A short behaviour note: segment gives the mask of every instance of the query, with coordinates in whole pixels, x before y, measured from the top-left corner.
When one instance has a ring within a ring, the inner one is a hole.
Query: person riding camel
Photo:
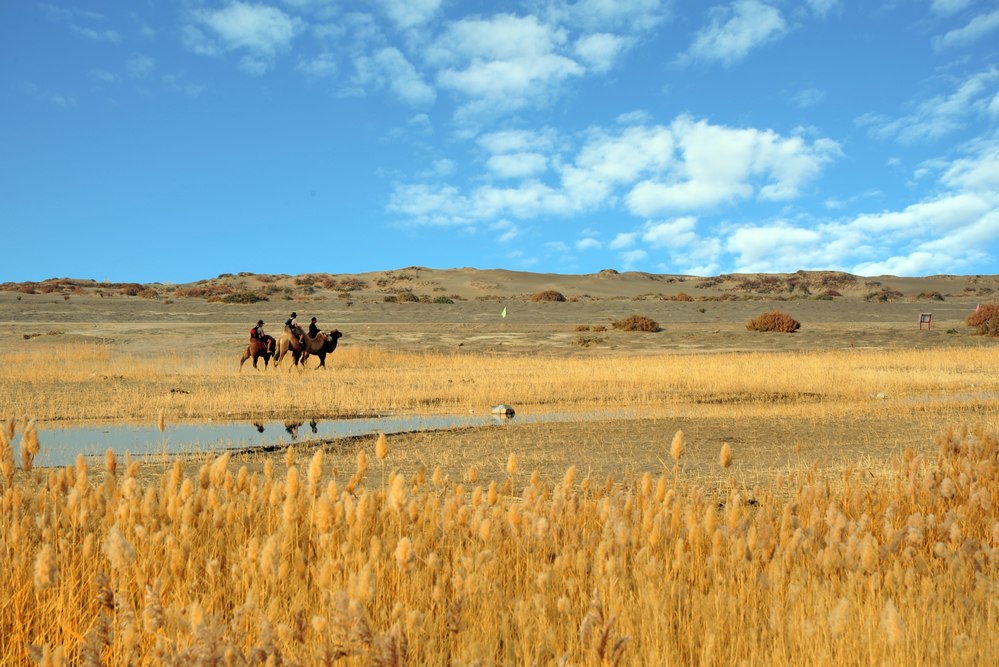
[[[312,316],[308,331],[309,338],[315,338],[319,334],[320,330],[317,324],[317,318]]]
[[[256,324],[250,331],[250,338],[259,340],[264,342],[265,334],[263,328],[264,323],[263,320],[258,320]]]
[[[303,338],[303,331],[299,326],[297,320],[297,312],[292,312],[289,318],[286,322],[285,325],[296,338],[301,345]]]

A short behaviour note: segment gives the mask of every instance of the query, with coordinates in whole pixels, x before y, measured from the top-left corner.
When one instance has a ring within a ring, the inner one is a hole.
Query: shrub
[[[923,292],[917,295],[916,298],[918,300],[929,300],[944,301],[945,297],[938,291],[933,291],[931,292]]]
[[[438,304],[452,304],[455,302],[451,298],[441,295],[434,298],[432,302]]]
[[[267,296],[261,296],[257,294],[248,292],[240,292],[238,293],[226,294],[221,299],[222,302],[230,304],[250,304],[268,300]]]
[[[554,290],[546,290],[532,294],[529,301],[536,302],[565,302],[566,300],[565,296],[559,292]]]
[[[879,291],[871,292],[864,297],[864,300],[870,302],[881,302],[890,303],[905,296],[900,291],[883,288]]]
[[[976,311],[967,317],[966,322],[969,326],[974,327],[980,334],[992,336],[999,336],[999,304],[995,303],[987,303],[979,306]]]
[[[672,301],[683,302],[690,302],[694,301],[693,297],[683,292],[680,292],[671,298]]]
[[[765,312],[746,323],[747,329],[754,331],[791,333],[800,328],[800,323],[782,311],[773,310]]]
[[[623,319],[612,322],[613,328],[626,331],[633,331],[656,332],[660,331],[660,327],[657,322],[643,315],[636,314]]]
[[[397,303],[418,302],[421,300],[417,295],[412,292],[406,291],[400,291],[395,296],[395,300]]]

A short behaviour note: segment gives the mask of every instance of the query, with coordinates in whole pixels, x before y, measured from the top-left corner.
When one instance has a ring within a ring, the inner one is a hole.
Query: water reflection
[[[109,447],[121,456],[127,451],[135,455],[163,453],[170,454],[219,451],[231,449],[280,447],[295,442],[306,442],[381,433],[387,434],[497,425],[514,422],[520,423],[582,421],[631,418],[631,413],[617,412],[613,413],[548,413],[513,417],[506,415],[461,415],[383,416],[321,421],[315,418],[308,420],[309,432],[300,429],[307,422],[291,420],[252,420],[245,422],[168,423],[162,433],[156,425],[121,424],[48,429],[40,427],[38,433],[42,451],[35,461],[35,466],[63,466],[73,463],[79,453],[89,456],[102,456]],[[17,452],[20,434],[16,434],[13,444]]]

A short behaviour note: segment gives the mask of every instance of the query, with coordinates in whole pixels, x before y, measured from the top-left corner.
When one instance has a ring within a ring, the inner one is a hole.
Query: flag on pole
[[[507,313],[506,307],[504,307],[501,313],[501,317],[504,318],[506,317]]]

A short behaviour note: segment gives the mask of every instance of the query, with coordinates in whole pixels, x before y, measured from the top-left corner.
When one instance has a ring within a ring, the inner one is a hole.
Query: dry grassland
[[[999,444],[999,359],[990,348],[558,357],[396,352],[360,347],[339,350],[330,372],[234,372],[232,360],[180,354],[132,356],[101,345],[70,345],[11,353],[0,359],[0,404],[10,417],[0,447],[0,664],[87,664],[457,664],[691,664],[726,665],[993,664],[999,615]],[[218,418],[330,418],[363,414],[480,412],[499,402],[514,404],[519,413],[631,411],[629,420],[532,425],[332,442],[318,448],[162,462],[115,456],[52,470],[31,469],[32,452],[43,446],[47,423]],[[8,445],[16,428],[24,453]]]

